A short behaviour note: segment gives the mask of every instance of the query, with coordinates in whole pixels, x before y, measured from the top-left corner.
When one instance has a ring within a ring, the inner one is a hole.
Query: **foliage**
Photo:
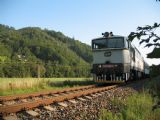
[[[148,58],[160,58],[160,48],[154,48],[154,50],[146,56],[148,56]]]
[[[156,33],[156,31],[159,27],[160,29],[160,24],[156,23],[153,24],[155,25],[147,25],[143,27],[139,27],[137,28],[137,32],[131,32],[129,36],[128,37],[130,41],[131,39],[131,42],[134,38],[138,38],[140,40],[140,44],[144,43],[146,44],[145,47],[148,47],[155,46],[155,48],[152,53],[151,53],[146,57],[151,58],[160,58],[160,47],[159,49],[160,45],[160,41],[159,43],[160,39],[160,35],[159,37]]]
[[[160,111],[160,109],[155,109],[157,110],[153,111],[152,110],[153,103],[151,95],[147,94],[148,93],[144,93],[142,94],[136,94],[128,98],[126,102],[125,103],[121,101],[118,101],[124,104],[124,107],[120,108],[120,113],[116,113],[116,114],[111,112],[105,111],[107,110],[103,111],[102,110],[102,114],[100,120],[152,120],[150,119],[154,120],[158,120],[160,115],[160,113],[157,112]]]
[[[155,77],[160,75],[160,65],[152,65],[150,68],[150,75],[151,77]]]
[[[121,114],[117,115],[112,114],[112,112],[106,112],[108,111],[104,109],[103,111],[102,109],[100,120],[123,120],[123,119]]]
[[[100,118],[100,120],[159,120],[160,116],[160,107],[159,109],[160,101],[160,83],[160,77],[158,77],[153,80],[147,82],[145,85],[144,91],[140,93],[136,93],[129,97],[128,97],[126,101],[122,101],[117,99],[118,100],[112,100],[112,104],[116,105],[118,107],[119,111],[120,112],[116,113],[110,112],[106,110],[102,110]]]
[[[0,24],[0,51],[1,49],[0,56],[0,77],[35,77],[39,76],[44,77],[69,77],[86,76],[90,76],[90,74],[86,74],[84,75],[83,71],[87,70],[88,72],[90,69],[90,65],[92,62],[92,55],[91,48],[90,46],[80,42],[79,41],[68,37],[64,35],[63,34],[63,33],[45,29],[43,31],[41,28],[35,27],[28,27],[17,30],[16,30],[12,27],[7,26],[3,25]],[[78,73],[77,71],[82,71]]]
[[[154,99],[156,103],[154,104],[159,104],[160,106],[160,76],[156,77],[153,81],[150,81],[150,83],[145,85],[146,86],[145,89],[148,90],[148,91],[152,96]]]

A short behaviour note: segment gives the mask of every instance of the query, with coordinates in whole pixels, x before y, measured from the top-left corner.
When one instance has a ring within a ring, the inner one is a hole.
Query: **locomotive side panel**
[[[131,59],[130,57],[131,63],[131,74],[132,78],[130,79],[139,79],[143,77],[144,75],[144,60],[137,48],[131,45],[130,49]]]

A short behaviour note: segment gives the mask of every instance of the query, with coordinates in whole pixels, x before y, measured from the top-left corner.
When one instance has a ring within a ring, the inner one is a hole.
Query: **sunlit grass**
[[[118,113],[110,112],[106,110],[102,110],[100,118],[100,120],[159,120],[160,116],[160,107],[158,107],[160,102],[160,77],[158,77],[156,78],[146,82],[145,87],[140,93],[136,93],[129,97],[128,97],[126,101],[124,101],[116,99],[111,100],[112,104],[113,105],[118,107],[119,108],[119,112]]]
[[[11,79],[12,78],[1,78],[0,81],[1,85],[0,83],[0,90],[7,90],[11,89],[9,90],[18,89],[33,88],[34,86],[38,86],[45,81],[43,79],[29,78],[17,78],[19,79],[15,78]]]
[[[114,104],[120,105],[118,104],[124,104],[118,109],[120,109],[119,113],[113,113],[106,110],[102,110],[100,120],[158,120],[160,116],[160,109],[155,109],[157,110],[153,111],[152,108],[154,104],[154,103],[151,96],[147,93],[144,93],[140,94],[135,94],[132,96],[128,97],[127,101],[121,101],[117,100],[116,103],[113,100]]]
[[[0,78],[0,94],[1,96],[8,95],[20,94],[27,93],[42,91],[42,90],[61,89],[69,87],[72,87],[78,85],[82,85],[84,83],[90,84],[91,83],[86,82],[91,80],[91,78]],[[76,85],[75,83],[76,80]]]

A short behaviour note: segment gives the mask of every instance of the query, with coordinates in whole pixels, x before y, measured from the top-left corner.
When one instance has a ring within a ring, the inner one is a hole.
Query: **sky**
[[[115,34],[118,35],[128,36],[130,32],[135,32],[138,26],[151,25],[156,22],[160,23],[160,2],[156,2],[156,0],[0,0],[0,24],[3,24],[14,27],[15,29],[19,29],[25,27],[41,27],[42,29],[46,28],[52,30],[59,31],[70,37],[80,41],[89,45],[91,45],[91,40],[94,38],[100,37],[102,32],[111,31]],[[140,45],[136,39],[133,42],[143,55],[145,57],[147,53],[151,52],[154,48],[144,48],[144,46]],[[160,64],[160,59],[149,59],[145,58],[149,64]],[[160,31],[159,32],[160,35]]]

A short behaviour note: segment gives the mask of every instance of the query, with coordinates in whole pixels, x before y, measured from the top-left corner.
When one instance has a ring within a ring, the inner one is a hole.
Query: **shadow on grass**
[[[66,81],[52,82],[49,81],[48,84],[49,86],[54,87],[64,87],[68,86],[69,87],[80,86],[91,85],[95,84],[95,82],[90,80],[82,81],[74,81],[66,80]]]

